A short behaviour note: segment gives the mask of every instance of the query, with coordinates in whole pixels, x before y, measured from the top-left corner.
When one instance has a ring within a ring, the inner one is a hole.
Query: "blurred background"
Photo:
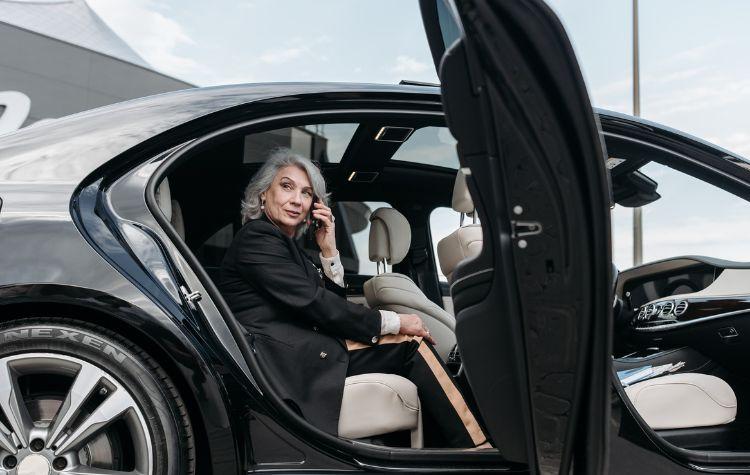
[[[0,0],[0,133],[37,122],[136,97],[189,87],[251,82],[286,81],[321,81],[395,83],[402,79],[437,82],[421,23],[417,1],[393,0],[363,1],[243,0]],[[703,138],[745,157],[750,155],[750,61],[743,55],[750,48],[750,2],[742,0],[663,0],[639,3],[641,116]],[[647,174],[658,181],[662,199],[643,210],[643,262],[683,254],[701,254],[741,261],[750,260],[743,238],[750,235],[750,206],[729,194],[654,164]],[[548,0],[569,34],[595,107],[633,114],[632,0]],[[618,268],[633,266],[632,210],[616,207],[613,213],[614,256]],[[452,216],[436,216],[434,238],[437,243],[445,220],[446,233],[455,228]]]

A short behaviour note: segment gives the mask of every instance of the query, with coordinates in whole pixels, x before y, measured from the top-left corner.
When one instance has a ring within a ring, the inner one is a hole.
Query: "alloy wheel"
[[[130,392],[112,375],[96,365],[72,356],[52,353],[27,353],[0,358],[0,475],[149,475],[152,471],[152,446],[147,424],[142,413]]]

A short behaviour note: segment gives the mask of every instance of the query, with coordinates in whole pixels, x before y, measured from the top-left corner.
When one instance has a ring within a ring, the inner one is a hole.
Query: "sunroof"
[[[414,131],[408,139],[397,151],[391,160],[432,165],[456,169],[460,166],[456,149],[456,141],[447,127],[428,126]]]
[[[281,147],[287,147],[296,153],[315,161],[322,163],[339,163],[359,124],[353,123],[333,123],[329,124],[316,124],[279,129],[247,135],[244,142],[243,163],[263,163],[274,149]]]

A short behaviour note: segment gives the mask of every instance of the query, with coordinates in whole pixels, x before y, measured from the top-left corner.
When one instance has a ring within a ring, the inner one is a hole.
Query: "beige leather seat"
[[[452,208],[460,214],[460,227],[455,231],[439,241],[437,247],[438,259],[443,275],[452,283],[453,272],[458,264],[465,259],[478,255],[482,248],[483,241],[481,224],[462,225],[465,215],[470,214],[475,218],[475,208],[466,183],[466,175],[463,169],[459,169],[455,180],[452,198]]]
[[[386,266],[400,263],[407,255],[411,242],[411,231],[408,221],[400,212],[391,208],[379,208],[370,215],[371,226],[369,237],[369,259],[378,264],[378,274],[364,283],[364,292],[368,305],[374,309],[390,310],[399,313],[414,313],[421,317],[437,343],[435,350],[445,361],[456,342],[454,317],[439,306],[428,299],[410,278],[402,274],[385,272]]]
[[[682,373],[659,377],[636,383],[625,388],[625,392],[640,415],[650,427],[656,430],[693,428],[723,425],[734,421],[737,413],[737,401],[734,391],[725,381],[714,376],[696,373]]]
[[[179,203],[171,197],[171,193],[169,183],[167,178],[165,178],[155,192],[155,197],[159,207],[170,222],[181,239],[185,240],[185,231],[183,217]]]
[[[372,373],[346,377],[338,428],[339,437],[355,439],[380,435],[403,430],[409,430],[411,434],[411,448],[423,448],[422,419],[420,405],[416,386],[407,379],[394,374]]]

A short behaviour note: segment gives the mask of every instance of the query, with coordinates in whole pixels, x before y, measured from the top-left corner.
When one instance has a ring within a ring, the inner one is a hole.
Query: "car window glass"
[[[456,142],[448,128],[431,126],[417,129],[409,138],[395,153],[391,160],[432,165],[456,169],[459,167],[459,162],[456,147]]]
[[[453,16],[448,5],[447,0],[436,0],[438,19],[440,26],[441,34],[443,41],[446,51],[460,36],[460,29]]]
[[[391,207],[389,203],[369,201],[362,202],[350,201],[338,202],[334,207],[334,213],[336,217],[336,234],[337,244],[344,267],[347,274],[370,275],[376,275],[376,263],[369,261],[369,248],[370,214],[375,210],[381,207]]]
[[[318,124],[290,127],[247,135],[244,140],[243,151],[243,163],[261,163],[265,161],[272,150],[281,147],[287,147],[296,153],[319,163],[339,163],[348,145],[358,126],[354,123],[334,123],[330,124]]]
[[[459,228],[460,224],[460,213],[449,207],[438,207],[433,210],[430,215],[430,228],[433,250],[438,276],[440,282],[447,282],[447,278],[442,272],[437,251],[437,245],[441,240]],[[473,223],[472,218],[468,216],[464,218],[464,224]],[[477,216],[477,223],[480,223]]]
[[[369,237],[370,223],[369,218],[372,212],[381,207],[391,207],[389,203],[369,201],[342,201],[332,203],[331,207],[335,218],[336,243],[340,258],[346,274],[351,274],[371,276],[376,274],[376,264],[369,260]],[[319,249],[315,242],[304,236],[297,240],[300,246],[316,265],[320,265]]]
[[[232,223],[229,223],[219,229],[198,247],[194,252],[196,257],[202,265],[210,271],[210,269],[219,267],[226,251],[230,246],[234,237],[234,228]]]
[[[651,162],[639,170],[658,183],[657,191],[662,197],[643,207],[643,261],[648,262],[683,255],[700,255],[736,261],[750,261],[750,252],[742,236],[750,235],[750,203],[720,188],[661,164]],[[620,269],[632,267],[632,210],[615,207],[613,214],[613,243],[615,262]]]

